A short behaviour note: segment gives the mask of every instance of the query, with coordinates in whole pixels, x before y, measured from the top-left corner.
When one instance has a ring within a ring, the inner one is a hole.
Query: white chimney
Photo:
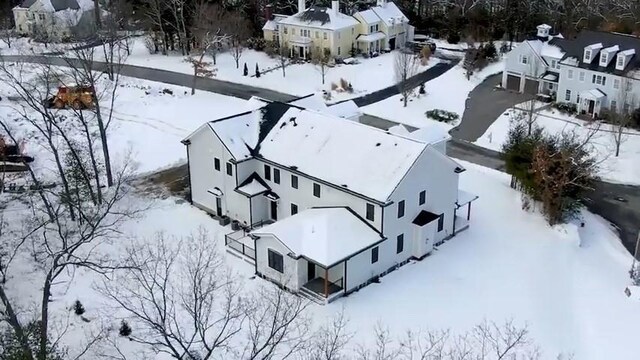
[[[306,7],[305,0],[298,0],[298,13],[304,12],[306,9]]]
[[[337,0],[333,0],[332,3],[332,10],[335,14],[339,13],[339,1]]]
[[[537,37],[546,38],[549,36],[549,33],[551,29],[551,26],[546,24],[542,24],[537,26]]]

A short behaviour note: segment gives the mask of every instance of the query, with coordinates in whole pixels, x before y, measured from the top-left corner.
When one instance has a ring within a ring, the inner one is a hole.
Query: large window
[[[613,84],[613,88],[615,89],[619,89],[620,87],[620,79],[614,79]]]
[[[592,77],[592,83],[599,85],[606,85],[606,77],[601,75],[595,75],[595,73]]]
[[[214,158],[214,169],[218,171],[220,171],[221,167],[220,159],[218,158]]]
[[[571,102],[571,90],[569,90],[567,89],[565,93],[565,101],[569,102],[570,100]]]
[[[617,101],[615,100],[611,100],[610,105],[610,109],[612,112],[616,112],[617,110]]]
[[[397,240],[396,253],[401,253],[404,249],[404,234],[401,234],[397,236]]]
[[[276,184],[280,184],[280,170],[275,168],[273,170],[273,180]]]
[[[322,197],[321,196],[321,191],[320,184],[314,183],[313,186],[313,195],[318,198]]]
[[[233,176],[233,165],[229,162],[227,162],[226,165],[226,171],[227,175],[232,176]]]
[[[298,177],[295,175],[291,175],[291,187],[297,189],[298,189]]]
[[[281,273],[283,273],[283,257],[281,254],[270,249],[268,249],[268,266],[273,269]]]
[[[405,201],[403,200],[398,203],[398,207],[397,212],[398,218],[402,218],[404,216],[405,210]]]
[[[579,81],[584,82],[585,78],[585,73],[584,71],[580,71],[579,76]]]
[[[270,166],[265,164],[264,167],[264,178],[267,180],[271,180],[271,168]]]
[[[366,219],[370,221],[374,221],[375,215],[375,208],[373,204],[366,203]]]
[[[379,249],[377,246],[373,248],[371,254],[371,263],[373,264],[377,262],[378,260],[378,253]]]
[[[441,214],[438,219],[438,227],[437,231],[440,232],[443,230],[444,226],[444,214]]]
[[[574,72],[572,71],[574,70],[569,69],[567,73],[568,80],[569,79],[573,79]]]

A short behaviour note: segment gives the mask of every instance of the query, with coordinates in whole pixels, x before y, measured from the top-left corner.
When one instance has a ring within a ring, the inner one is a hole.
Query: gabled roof
[[[341,29],[347,27],[358,25],[360,22],[353,17],[339,12],[335,12],[330,8],[318,6],[314,5],[303,12],[293,15],[281,20],[280,23],[283,24],[315,27],[330,30]]]
[[[393,24],[393,23],[397,24],[401,22],[408,22],[408,19],[396,5],[395,3],[391,2],[387,2],[382,6],[377,6],[370,9],[384,22],[389,26]]]
[[[381,241],[385,238],[362,219],[347,208],[338,207],[336,208],[315,208],[306,210],[255,231],[251,234],[258,236],[269,234],[274,236],[281,242],[297,257],[304,257],[324,266],[329,267],[352,256],[357,253]]]
[[[589,46],[595,44],[602,44],[603,49],[618,45],[621,51],[634,50],[636,54],[640,53],[640,38],[635,36],[616,33],[599,31],[583,30],[575,38],[567,39],[554,38],[548,43],[562,49],[565,53],[563,60],[572,58],[578,60],[570,63],[581,68],[589,69],[595,71],[611,73],[618,75],[622,75],[632,70],[640,69],[640,58],[636,55],[632,56],[628,65],[622,71],[615,69],[616,61],[611,61],[607,67],[601,67],[598,60],[588,64],[583,62],[584,49]]]
[[[374,24],[381,21],[381,20],[375,12],[371,9],[366,9],[368,10],[356,12],[356,14],[360,15],[364,21],[368,24]]]
[[[35,4],[39,2],[44,10],[52,12],[57,12],[67,10],[79,10],[81,9],[86,10],[93,9],[93,0],[25,0],[20,3],[19,7],[24,8],[29,8]]]
[[[235,190],[240,193],[248,197],[252,197],[270,191],[271,189],[265,181],[254,171],[249,177],[238,186]]]

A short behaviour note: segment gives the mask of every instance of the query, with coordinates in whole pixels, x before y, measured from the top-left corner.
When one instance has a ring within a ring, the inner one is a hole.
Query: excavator
[[[47,105],[51,108],[61,109],[70,108],[77,110],[92,108],[94,107],[95,90],[92,86],[80,85],[63,85],[58,87],[58,90],[56,95],[47,100]]]
[[[23,147],[16,144],[8,144],[0,134],[0,173],[5,172],[16,172],[25,171],[27,168],[26,164],[33,162],[34,158],[23,153]]]

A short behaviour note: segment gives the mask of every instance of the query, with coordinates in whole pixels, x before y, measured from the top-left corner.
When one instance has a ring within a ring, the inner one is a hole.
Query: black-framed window
[[[214,158],[214,169],[218,171],[220,171],[221,167],[220,159],[218,158]]]
[[[291,215],[294,215],[298,213],[298,206],[296,204],[292,203],[291,204]]]
[[[366,203],[366,219],[370,221],[374,221],[375,217],[375,208],[373,204]]]
[[[438,227],[437,231],[439,232],[443,230],[444,224],[444,214],[441,214],[438,219]]]
[[[424,190],[419,193],[419,205],[424,205],[426,202],[426,190]]]
[[[371,262],[372,264],[377,262],[379,253],[378,255],[379,250],[377,246],[373,248],[372,247],[371,256]]]
[[[227,175],[232,176],[233,176],[233,165],[229,162],[227,162],[226,165],[226,171]]]
[[[273,171],[273,180],[276,184],[280,184],[280,170],[276,168],[274,168]]]
[[[404,234],[401,234],[397,236],[397,242],[396,251],[398,254],[402,252],[404,249]]]
[[[402,200],[398,203],[398,218],[402,218],[404,216],[405,212],[405,202],[406,201]]]
[[[265,164],[264,167],[264,174],[265,180],[271,180],[271,168],[270,166]]]
[[[268,266],[273,269],[281,273],[283,273],[283,255],[277,252],[270,249],[268,249]]]
[[[313,195],[318,198],[322,197],[321,196],[321,191],[320,184],[314,183],[313,186]]]
[[[297,189],[298,189],[298,177],[295,175],[291,175],[291,187]]]

